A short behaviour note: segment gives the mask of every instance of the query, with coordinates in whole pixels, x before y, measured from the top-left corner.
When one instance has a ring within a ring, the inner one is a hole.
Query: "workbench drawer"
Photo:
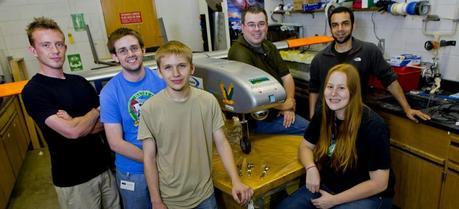
[[[12,117],[16,110],[15,106],[12,105],[13,99],[9,99],[11,100],[7,101],[7,105],[4,106],[0,111],[0,135],[2,131],[2,130],[7,124]]]
[[[458,139],[457,135],[451,135],[451,143],[448,150],[448,157],[449,161],[451,161],[457,164],[459,164],[459,137]]]

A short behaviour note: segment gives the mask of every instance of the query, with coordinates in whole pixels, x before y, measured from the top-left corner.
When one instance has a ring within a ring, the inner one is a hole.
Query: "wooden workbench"
[[[247,155],[242,153],[238,144],[233,144],[232,147],[236,164],[242,164],[242,174],[241,179],[243,183],[251,187],[254,191],[253,200],[262,199],[272,191],[286,186],[290,182],[304,174],[304,169],[298,159],[298,147],[303,137],[290,135],[251,135],[252,151]],[[231,181],[224,168],[221,160],[216,151],[214,151],[213,162],[213,181],[216,188],[224,193],[223,198],[224,203],[227,209],[232,208],[242,208],[231,198]],[[247,163],[253,163],[254,167],[250,176],[247,173]],[[269,169],[266,176],[261,177],[264,165],[268,165]]]
[[[11,96],[18,97],[20,104],[24,117],[27,130],[31,140],[33,149],[36,149],[41,148],[40,142],[39,141],[39,137],[35,128],[35,124],[32,118],[28,115],[24,105],[23,102],[21,94],[22,90],[27,83],[29,81],[25,80],[23,81],[13,82],[4,84],[0,84],[0,98],[5,97]]]

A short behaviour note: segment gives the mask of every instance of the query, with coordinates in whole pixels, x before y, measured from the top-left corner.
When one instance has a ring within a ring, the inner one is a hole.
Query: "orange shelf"
[[[0,84],[0,97],[4,97],[14,95],[20,94],[22,91],[25,85],[27,84],[28,80],[24,80],[26,81],[11,82],[13,83]]]
[[[287,40],[288,46],[289,48],[293,48],[298,47],[316,44],[318,44],[332,42],[333,40],[333,38],[329,36],[310,36],[312,37],[308,37],[296,39]]]

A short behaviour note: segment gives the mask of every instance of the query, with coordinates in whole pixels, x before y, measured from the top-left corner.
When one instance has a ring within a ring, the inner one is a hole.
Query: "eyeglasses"
[[[48,42],[41,42],[39,45],[43,48],[47,50],[52,50],[54,47],[58,49],[59,50],[65,49],[66,48],[66,44],[63,42],[54,42],[56,43]]]
[[[267,23],[263,21],[262,22],[254,23],[255,22],[250,22],[246,24],[245,24],[249,29],[253,30],[257,28],[258,27],[260,29],[264,29],[266,27]]]
[[[118,55],[122,55],[125,56],[129,54],[129,51],[131,51],[131,53],[138,53],[141,49],[142,48],[138,45],[133,45],[128,48],[125,47],[117,49],[116,52]]]

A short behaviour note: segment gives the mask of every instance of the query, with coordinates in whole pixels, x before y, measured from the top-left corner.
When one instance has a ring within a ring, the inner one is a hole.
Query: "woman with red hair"
[[[341,64],[334,67],[328,72],[323,90],[322,107],[314,116],[305,132],[303,140],[299,148],[299,157],[306,170],[306,184],[278,205],[278,209],[303,208],[301,209],[317,208],[356,209],[363,208],[367,209],[374,208],[388,209],[392,207],[393,183],[390,172],[389,133],[388,128],[383,119],[368,107],[364,105],[362,101],[359,75],[355,67],[349,64]]]

